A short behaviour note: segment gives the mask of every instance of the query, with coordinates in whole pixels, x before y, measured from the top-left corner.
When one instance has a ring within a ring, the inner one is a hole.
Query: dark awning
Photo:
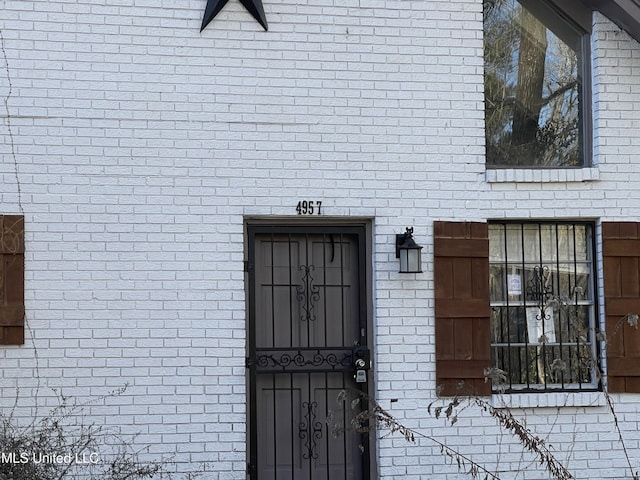
[[[600,12],[605,15],[634,38],[640,42],[640,0],[582,0],[583,3],[589,7]]]

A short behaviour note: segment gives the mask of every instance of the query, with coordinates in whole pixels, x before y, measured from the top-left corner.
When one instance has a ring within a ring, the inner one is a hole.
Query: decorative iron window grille
[[[515,391],[594,390],[598,388],[597,364],[598,352],[595,331],[595,280],[593,264],[593,225],[588,223],[552,223],[548,222],[526,223],[501,222],[489,224],[492,361],[496,374],[492,376],[494,381],[493,390]]]

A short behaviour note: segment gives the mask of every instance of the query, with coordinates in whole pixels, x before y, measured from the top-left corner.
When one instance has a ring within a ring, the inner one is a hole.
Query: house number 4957
[[[303,200],[299,201],[296,207],[296,211],[298,215],[321,215],[321,209],[322,201],[313,201]]]

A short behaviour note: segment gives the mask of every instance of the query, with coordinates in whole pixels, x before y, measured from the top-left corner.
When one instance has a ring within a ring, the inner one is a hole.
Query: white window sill
[[[600,407],[606,405],[606,400],[603,392],[543,392],[539,393],[527,393],[493,394],[490,402],[493,407],[498,408],[546,408],[569,407]]]
[[[590,168],[552,169],[487,169],[485,172],[485,180],[489,183],[504,183],[508,182],[531,183],[573,182],[584,182],[597,181],[599,178],[599,169],[595,167]]]

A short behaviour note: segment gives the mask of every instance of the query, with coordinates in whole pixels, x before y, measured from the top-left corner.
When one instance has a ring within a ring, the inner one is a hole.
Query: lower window
[[[595,281],[593,261],[594,227],[589,223],[574,223],[530,222],[526,223],[494,222],[489,225],[491,318],[491,342],[494,390],[515,391],[576,390],[593,390],[598,388],[597,362],[598,356],[595,329]]]

